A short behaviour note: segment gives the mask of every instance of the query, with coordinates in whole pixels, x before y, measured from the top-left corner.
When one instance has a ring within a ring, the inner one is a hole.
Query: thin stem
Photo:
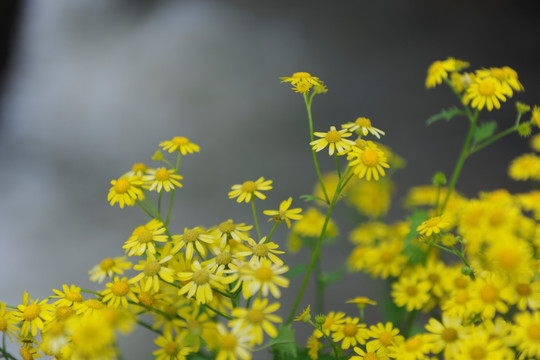
[[[327,339],[331,346],[333,350],[334,356],[337,360],[339,357],[339,352],[335,344],[331,339],[328,334],[327,335],[325,331],[323,331],[322,326],[320,326],[314,323],[310,320],[309,323],[314,327],[321,332],[323,336]]]
[[[445,198],[441,207],[441,213],[443,213],[445,208],[452,193],[454,189],[465,161],[469,152],[469,148],[476,128],[476,124],[479,113],[478,109],[473,116],[469,119],[471,120],[467,137],[463,146],[457,163],[452,176]]]
[[[339,157],[337,153],[333,154],[335,155],[336,165],[338,176],[339,179],[341,179],[341,170],[340,166]]]
[[[470,155],[484,148],[498,140],[518,130],[518,125],[514,125],[514,126],[503,131],[483,141],[476,145],[469,151],[469,155]]]
[[[313,98],[313,94],[309,99],[307,94],[304,94],[304,98],[306,106],[308,117],[310,133],[310,142],[314,141],[313,128],[313,123],[311,109],[311,102]],[[326,203],[330,202],[323,182],[322,177],[317,159],[315,150],[312,149],[312,155],[317,175],[318,179],[325,198]]]
[[[225,318],[225,319],[232,320],[232,317],[229,316],[219,311],[207,304],[201,304],[205,307],[209,309],[219,315]]]
[[[325,288],[325,284],[322,278],[321,257],[317,255],[317,259],[315,263],[314,270],[314,274],[316,283],[316,287],[315,291],[316,295],[315,300],[315,311],[318,315],[324,313],[324,302]]]
[[[164,334],[160,331],[160,330],[152,328],[152,326],[146,323],[139,320],[135,321],[141,326],[157,334],[162,335]]]
[[[103,295],[97,292],[90,290],[86,289],[82,289],[79,291],[86,293],[92,294],[100,298],[104,297],[103,296]]]
[[[274,223],[274,224],[269,234],[268,234],[266,242],[270,242],[270,240],[277,227],[277,223]]]
[[[416,310],[411,310],[413,311],[408,312],[408,314],[403,331],[403,333],[406,338],[409,336],[411,328],[414,323],[414,321],[416,314]]]
[[[167,227],[170,221],[170,217],[174,200],[176,189],[176,187],[171,190],[171,196],[169,201],[169,205],[166,219],[165,224]],[[181,161],[181,156],[180,151],[178,151],[177,162],[175,169],[175,174],[178,174],[179,169]]]
[[[258,236],[258,240],[262,239],[261,238],[261,234],[257,217],[257,215],[254,201],[254,197],[252,197],[251,202],[254,221],[256,228]]]
[[[150,211],[146,209],[142,202],[138,200],[136,200],[136,202],[140,207],[147,215],[153,219],[154,218],[156,217],[154,215],[150,213]]]
[[[160,216],[161,214],[161,210],[162,194],[164,192],[160,191],[159,193],[158,200],[158,205],[157,212]]]

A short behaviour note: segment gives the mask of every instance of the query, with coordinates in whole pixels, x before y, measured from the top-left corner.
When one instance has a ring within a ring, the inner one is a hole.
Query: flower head
[[[294,321],[300,321],[308,323],[311,319],[310,308],[310,304],[308,304],[308,306],[298,315],[294,318]]]
[[[454,58],[449,58],[443,61],[436,61],[432,63],[428,69],[427,73],[427,77],[425,83],[426,88],[432,88],[439,84],[441,84],[444,79],[448,78],[448,73],[456,70],[456,62]]]
[[[470,106],[481,111],[486,106],[489,112],[494,108],[498,109],[501,107],[500,102],[506,101],[506,96],[509,96],[499,81],[492,77],[476,77],[474,82],[468,87],[463,97],[463,102],[467,105],[470,101]]]
[[[378,148],[373,142],[366,142],[365,147],[361,148],[356,146],[355,145],[347,155],[347,160],[349,160],[349,166],[353,167],[353,171],[360,179],[365,178],[368,182],[372,179],[379,180],[380,176],[385,176],[385,172],[384,168],[389,168],[386,157],[383,151]]]
[[[310,74],[306,72],[295,72],[292,76],[288,77],[281,77],[282,82],[286,82],[290,83],[293,87],[291,88],[296,92],[303,93],[307,93],[312,87],[316,87],[319,92],[326,92],[327,90],[324,84],[319,78],[315,77]]]
[[[341,126],[349,131],[357,131],[365,136],[369,133],[375,136],[379,139],[381,135],[385,135],[385,132],[372,126],[371,120],[367,118],[363,117],[358,117],[354,122],[346,123]]]
[[[289,209],[292,201],[292,197],[288,197],[290,198],[280,203],[279,210],[266,210],[262,212],[267,215],[272,217],[267,221],[274,221],[279,224],[280,223],[286,222],[288,228],[292,227],[291,226],[291,220],[300,220],[303,216],[301,215],[302,209],[300,208]]]
[[[236,184],[231,187],[232,191],[228,193],[229,199],[236,198],[238,203],[244,201],[248,204],[255,196],[263,200],[267,197],[260,191],[271,190],[272,188],[272,180],[265,180],[264,177],[261,177],[255,181],[246,181],[242,184]]]
[[[420,225],[416,229],[421,235],[430,236],[434,233],[437,234],[448,227],[450,223],[443,214],[439,216],[435,216],[425,221]]]
[[[174,169],[167,169],[164,167],[157,169],[151,169],[147,170],[147,175],[143,177],[146,186],[148,187],[150,191],[155,190],[160,193],[163,189],[168,192],[176,187],[180,187],[184,186],[177,180],[181,180],[184,178],[180,175],[176,174]]]
[[[333,155],[337,150],[337,155],[343,155],[354,145],[354,141],[343,138],[349,137],[353,134],[346,129],[336,130],[335,126],[331,126],[330,130],[326,133],[320,132],[315,132],[314,135],[321,138],[310,142],[310,144],[315,152],[321,151],[328,146],[329,151],[329,155]]]
[[[117,201],[122,209],[124,205],[133,206],[137,200],[143,200],[144,196],[141,187],[143,185],[143,181],[139,177],[135,176],[130,177],[124,176],[116,180],[111,180],[111,184],[114,185],[110,188],[107,199],[112,207]]]
[[[163,148],[164,151],[168,151],[170,154],[176,150],[183,155],[190,153],[199,152],[200,148],[199,146],[191,142],[188,138],[178,136],[168,141],[163,141],[158,145]]]

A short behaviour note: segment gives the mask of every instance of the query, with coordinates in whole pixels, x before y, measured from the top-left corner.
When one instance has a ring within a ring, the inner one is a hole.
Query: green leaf
[[[301,195],[299,198],[307,202],[309,201],[318,200],[322,201],[322,202],[326,203],[327,202],[323,199],[317,196],[313,195],[305,194],[306,195]]]
[[[409,232],[405,239],[403,253],[409,257],[410,261],[413,265],[424,262],[426,258],[427,254],[418,246],[413,243],[413,241],[418,235],[416,229],[421,223],[429,218],[427,211],[423,210],[415,210],[412,215],[407,218],[411,223]]]
[[[278,336],[270,340],[269,340],[268,344],[272,344],[272,351],[276,359],[296,359],[298,356],[297,346],[295,338],[294,330],[288,325],[281,325],[278,331]]]
[[[342,277],[345,272],[345,268],[340,268],[327,273],[323,274],[321,280],[326,284],[339,281]]]
[[[285,275],[286,278],[291,279],[295,277],[300,275],[305,274],[308,268],[308,264],[300,264],[293,266]]]
[[[451,120],[453,117],[461,115],[466,115],[466,112],[456,107],[453,107],[448,109],[444,109],[439,113],[432,116],[427,120],[427,125],[431,125],[433,123],[442,119],[446,120],[447,122]]]
[[[489,122],[485,122],[477,127],[474,134],[474,142],[477,143],[481,141],[490,137],[495,131],[497,127],[497,125],[495,121],[487,121]]]

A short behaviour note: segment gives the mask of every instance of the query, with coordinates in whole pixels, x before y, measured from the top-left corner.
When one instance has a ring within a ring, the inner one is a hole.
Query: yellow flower
[[[456,63],[455,59],[449,58],[443,61],[436,61],[432,63],[428,69],[427,73],[427,77],[425,83],[426,88],[432,88],[439,84],[441,84],[443,79],[448,78],[448,72],[456,71]]]
[[[363,117],[358,117],[354,122],[350,122],[342,125],[342,129],[343,128],[351,132],[356,131],[360,132],[365,137],[369,132],[380,140],[380,135],[385,135],[385,132],[372,126],[371,120],[367,118]]]
[[[263,237],[258,243],[254,240],[250,238],[247,238],[249,251],[239,252],[237,255],[241,257],[246,256],[252,256],[249,262],[253,266],[255,262],[259,262],[263,259],[268,259],[274,263],[279,265],[283,265],[283,261],[274,254],[282,254],[286,252],[278,250],[279,246],[275,243],[271,242],[266,242],[267,238]]]
[[[158,259],[151,253],[147,254],[146,260],[141,260],[138,265],[134,265],[134,270],[141,271],[138,275],[130,279],[128,283],[132,284],[144,279],[146,280],[144,290],[149,292],[151,288],[155,292],[159,291],[160,285],[160,280],[170,283],[174,282],[174,270],[166,266],[166,264],[172,257],[167,251],[163,251]]]
[[[470,106],[481,111],[485,106],[490,112],[494,107],[498,110],[501,106],[499,101],[506,101],[505,95],[508,95],[498,80],[492,77],[477,77],[473,83],[468,87],[463,97],[464,104],[468,104],[470,102]]]
[[[445,230],[450,224],[444,215],[439,215],[441,216],[436,216],[429,219],[425,221],[420,225],[416,229],[421,235],[430,236],[434,233],[437,234],[441,232],[441,230]]]
[[[368,333],[369,338],[375,339],[368,342],[370,344],[376,349],[382,348],[386,350],[391,346],[403,342],[404,340],[403,336],[399,335],[399,328],[394,328],[392,322],[387,322],[386,324],[378,323],[370,327]]]
[[[101,315],[95,316],[81,318],[76,316],[70,318],[67,324],[68,328],[68,332],[71,336],[71,358],[76,359],[89,359],[110,358],[113,354],[113,346],[115,339],[113,330],[109,323]]]
[[[335,342],[341,342],[341,349],[345,350],[355,346],[358,344],[364,345],[368,337],[367,332],[366,325],[362,323],[359,323],[359,318],[355,318],[347,317],[344,322],[344,323],[340,325],[332,335],[332,340]]]
[[[425,334],[418,334],[402,342],[397,344],[391,347],[389,352],[390,357],[395,358],[401,360],[420,360],[429,359],[428,355],[427,355],[430,351],[431,345],[428,341]]]
[[[370,299],[366,297],[357,297],[353,299],[351,299],[346,301],[346,303],[353,303],[357,304],[358,308],[363,309],[368,305],[377,305],[377,302]]]
[[[84,301],[84,297],[80,294],[81,288],[74,285],[68,287],[65,283],[62,288],[64,292],[54,289],[53,288],[53,292],[57,295],[51,296],[51,298],[60,298],[52,305],[61,306],[71,306],[78,305]]]
[[[323,347],[323,345],[320,341],[319,343],[318,339],[314,336],[313,335],[308,338],[306,347],[308,350],[308,355],[311,359],[316,360],[318,359],[318,353]]]
[[[164,141],[159,144],[160,147],[162,147],[164,151],[171,153],[177,150],[183,155],[190,153],[199,152],[200,148],[199,146],[191,142],[188,138],[184,137],[175,137],[169,141]]]
[[[145,184],[149,189],[151,191],[155,190],[160,193],[163,188],[167,192],[176,188],[184,186],[177,180],[181,180],[184,178],[180,175],[176,174],[174,169],[167,169],[164,167],[157,169],[151,169],[147,170],[147,175],[143,177]]]
[[[540,152],[540,133],[533,136],[530,141],[530,145],[532,149],[536,152]],[[540,127],[540,122],[536,125]],[[540,112],[539,114],[539,122],[540,120]]]
[[[143,181],[138,177],[135,176],[131,177],[125,177],[123,176],[116,180],[111,180],[111,184],[113,185],[109,191],[107,199],[112,207],[117,201],[122,209],[124,205],[133,206],[137,200],[143,200],[144,196],[141,187],[143,185]]]
[[[540,127],[540,107],[536,105],[532,108],[531,121],[535,121],[534,122],[537,127]],[[539,135],[535,136],[538,137],[538,136]],[[534,150],[537,151],[539,150]]]
[[[504,348],[502,343],[498,338],[490,337],[487,332],[476,329],[476,331],[472,332],[469,336],[465,338],[460,342],[457,353],[455,357],[457,359],[469,359],[473,360],[480,359],[506,359],[510,358],[504,355]],[[520,342],[525,339],[520,338]]]
[[[513,289],[508,284],[504,277],[495,273],[486,273],[483,277],[479,277],[472,285],[475,296],[473,305],[478,311],[484,319],[490,319],[494,318],[497,312],[504,314],[508,312],[509,308],[508,304],[513,300]]]
[[[263,211],[264,214],[272,217],[267,221],[274,221],[279,224],[280,223],[286,222],[288,228],[292,227],[291,226],[291,220],[298,220],[302,219],[302,214],[301,216],[302,209],[300,208],[289,209],[292,201],[292,197],[290,197],[286,200],[281,202],[280,207],[279,205],[279,210],[267,210]]]
[[[16,324],[18,323],[18,319],[14,315],[14,311],[6,311],[6,304],[0,301],[0,331],[1,335],[7,335],[11,342],[13,342],[13,336],[17,337],[16,333],[18,329],[17,330]]]
[[[154,254],[156,253],[156,248],[154,242],[167,242],[167,235],[162,235],[167,231],[161,221],[152,218],[147,224],[139,226],[133,231],[131,236],[128,239],[123,246],[129,256],[135,255],[140,256],[145,253]]]
[[[231,314],[234,319],[229,322],[229,325],[235,330],[245,328],[251,329],[252,339],[249,345],[258,345],[263,343],[263,330],[271,337],[275,337],[278,335],[278,331],[272,323],[279,323],[283,321],[279,316],[272,314],[280,308],[280,303],[268,304],[268,299],[262,299],[256,298],[250,308],[250,309],[238,307],[233,310]]]
[[[385,172],[384,168],[389,168],[386,157],[383,151],[378,148],[373,142],[367,142],[365,148],[360,148],[356,146],[352,147],[347,156],[347,160],[349,160],[349,166],[353,167],[353,171],[360,179],[365,178],[368,182],[372,179],[379,180],[380,176],[385,176]]]
[[[281,82],[289,82],[293,87],[292,89],[296,92],[303,93],[307,93],[313,86],[317,87],[319,92],[327,92],[326,87],[322,81],[318,78],[313,76],[306,72],[296,72],[290,77],[280,77]]]
[[[183,235],[173,235],[173,241],[175,245],[173,249],[172,248],[172,253],[176,253],[185,246],[186,247],[185,252],[187,259],[192,259],[195,251],[199,252],[202,257],[206,256],[207,251],[206,246],[213,243],[213,238],[210,236],[202,236],[206,235],[204,229],[196,227],[191,229],[185,228]]]
[[[328,146],[329,151],[329,155],[333,155],[337,150],[337,155],[342,155],[346,153],[355,142],[344,138],[349,137],[353,134],[344,129],[340,130],[336,130],[335,126],[331,126],[329,131],[327,133],[321,132],[314,132],[313,136],[314,135],[321,138],[310,142],[311,147],[312,146],[313,150],[317,152],[322,150]]]
[[[103,296],[102,301],[112,308],[117,308],[120,306],[127,308],[128,306],[128,298],[133,301],[138,302],[137,298],[130,287],[130,284],[125,277],[121,278],[115,276],[112,282],[106,284],[107,289],[103,290],[100,294]]]
[[[47,299],[40,301],[38,300],[40,299],[32,300],[29,294],[25,291],[23,294],[23,299],[22,304],[17,306],[18,311],[14,312],[13,315],[18,321],[22,321],[20,336],[27,336],[30,332],[34,338],[37,334],[37,329],[43,331],[45,324],[54,319],[53,310],[53,306],[47,303]]]
[[[462,324],[461,318],[452,318],[447,315],[442,315],[442,322],[431,317],[425,326],[426,330],[431,333],[426,337],[432,345],[432,353],[438,353],[444,350],[445,358],[451,358],[456,354],[459,349],[459,341],[468,335],[468,333]]]
[[[295,233],[301,236],[310,237],[318,237],[322,230],[324,223],[325,219],[325,215],[321,213],[318,209],[313,207],[307,209],[304,214],[303,218],[294,224],[292,228],[293,233]],[[334,221],[331,218],[327,225],[325,233],[326,237],[333,237],[337,236],[338,232],[338,228]]]
[[[540,181],[540,157],[535,154],[529,153],[531,154],[524,154],[520,156],[513,160],[509,167],[508,172],[509,176],[514,180],[520,181],[533,180]]]
[[[524,358],[540,358],[540,312],[535,311],[533,312],[524,312],[518,313],[515,317],[515,324],[512,329],[512,334],[520,354]]]
[[[187,294],[186,297],[190,298],[195,297],[196,301],[199,303],[205,304],[213,300],[213,289],[221,291],[225,291],[225,285],[233,281],[232,277],[225,278],[221,276],[221,273],[214,274],[209,270],[208,266],[202,267],[198,260],[191,264],[191,271],[184,272],[180,272],[176,275],[181,281],[187,282],[179,291],[179,295]]]
[[[517,72],[509,67],[506,66],[502,68],[494,67],[487,69],[476,70],[476,75],[479,77],[491,77],[497,79],[501,85],[504,93],[510,97],[513,95],[513,90],[518,91],[523,91],[524,89],[523,85],[519,82]]]
[[[390,276],[398,276],[402,272],[406,265],[408,260],[407,256],[402,253],[403,247],[403,241],[398,239],[389,241],[381,242],[376,246],[368,249],[365,254],[365,264],[366,272],[370,274],[373,278],[378,276],[384,279],[388,278]]]
[[[260,191],[272,190],[272,180],[265,180],[264,177],[261,177],[255,181],[247,181],[242,184],[236,184],[231,187],[232,191],[230,191],[228,195],[230,199],[238,197],[237,202],[239,203],[243,201],[247,203],[251,201],[255,196],[263,200],[267,197],[262,193]]]
[[[335,312],[331,311],[325,316],[325,320],[321,327],[322,331],[318,329],[315,330],[313,334],[316,338],[320,338],[324,336],[323,331],[327,335],[335,331],[344,323],[345,319],[345,312]]]
[[[173,338],[171,331],[164,331],[162,335],[155,339],[154,342],[160,348],[152,353],[155,357],[155,360],[185,360],[187,355],[188,355],[195,350],[188,346],[184,343],[184,339],[187,333],[180,334]]]
[[[276,298],[279,298],[281,294],[279,287],[283,287],[288,288],[290,280],[281,275],[289,270],[288,266],[277,264],[273,264],[269,259],[263,259],[259,262],[254,264],[251,272],[248,274],[244,284],[246,293],[252,296],[256,295],[260,290],[264,297],[267,297],[269,292]]]
[[[425,306],[430,299],[430,295],[429,291],[430,287],[429,282],[422,280],[417,276],[401,276],[398,281],[393,283],[391,295],[393,297],[395,304],[401,307],[406,306],[407,311],[418,310]]]
[[[106,258],[101,261],[101,263],[93,267],[89,272],[90,277],[90,281],[101,283],[107,277],[111,278],[115,274],[122,275],[124,272],[124,270],[129,270],[132,264],[126,260],[125,255],[120,257],[112,258]]]
[[[377,348],[373,342],[369,342],[366,346],[366,351],[358,347],[352,348],[357,355],[352,356],[349,360],[388,360],[389,358],[386,352],[382,348]]]
[[[239,359],[244,360],[251,360],[251,350],[249,346],[252,336],[249,329],[232,329],[229,332],[223,324],[218,324],[217,327],[218,332],[217,345],[217,351],[216,360],[235,360]]]
[[[248,231],[253,227],[250,225],[247,226],[243,223],[235,224],[232,219],[228,219],[228,220],[219,224],[216,229],[217,237],[220,241],[220,247],[224,248],[229,240],[233,240],[238,243],[240,243],[245,240],[249,237]]]
[[[311,319],[310,308],[310,304],[308,304],[308,306],[298,315],[294,318],[294,321],[303,322],[309,323]]]
[[[147,169],[146,165],[143,163],[135,163],[132,167],[131,171],[130,171],[125,175],[128,177],[133,177],[133,176],[141,178],[145,173]]]

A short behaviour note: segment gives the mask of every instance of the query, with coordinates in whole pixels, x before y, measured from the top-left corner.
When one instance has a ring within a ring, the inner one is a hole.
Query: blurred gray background
[[[148,219],[138,208],[113,208],[105,201],[111,180],[129,170],[134,162],[148,163],[160,141],[183,135],[201,146],[201,153],[184,157],[181,171],[184,187],[176,196],[173,231],[179,233],[186,227],[211,226],[229,218],[252,223],[250,207],[226,198],[231,185],[262,176],[274,180],[274,188],[264,203],[258,202],[259,210],[276,208],[287,196],[294,196],[293,206],[308,207],[297,196],[311,192],[316,179],[310,153],[307,122],[303,100],[278,78],[303,70],[324,79],[330,92],[316,98],[313,107],[316,132],[366,115],[387,134],[382,141],[407,160],[407,167],[394,175],[397,190],[389,220],[404,218],[401,202],[409,186],[426,184],[437,170],[451,173],[467,128],[464,118],[425,126],[426,118],[457,103],[448,88],[424,89],[426,71],[431,62],[451,56],[471,62],[471,69],[507,65],[517,70],[526,92],[518,94],[499,111],[483,115],[498,120],[501,130],[514,122],[514,99],[531,104],[540,104],[538,20],[529,3],[518,1],[224,1],[32,0],[4,6],[3,29],[2,97],[0,104],[0,269],[0,300],[15,305],[20,303],[24,289],[41,300],[66,283],[95,288],[87,279],[87,271],[105,257],[123,255],[121,247],[134,228]],[[469,196],[502,187],[518,192],[528,188],[507,178],[506,169],[512,159],[529,149],[526,141],[514,135],[473,156],[467,163],[457,188]],[[330,286],[326,308],[355,314],[354,306],[342,304],[354,296],[377,296],[366,276],[347,276],[347,283]],[[145,330],[139,330],[122,344],[126,359],[147,359],[155,347]],[[327,271],[344,259],[350,249],[347,240],[347,227],[341,228],[341,245],[325,252]],[[293,281],[283,300],[282,315],[286,317],[300,281]],[[307,260],[307,253],[285,257],[289,264]],[[286,231],[279,231],[274,239],[285,247]],[[321,155],[323,171],[331,169],[333,163]],[[300,307],[311,302],[310,288]],[[376,310],[367,317],[374,321],[378,315]]]

